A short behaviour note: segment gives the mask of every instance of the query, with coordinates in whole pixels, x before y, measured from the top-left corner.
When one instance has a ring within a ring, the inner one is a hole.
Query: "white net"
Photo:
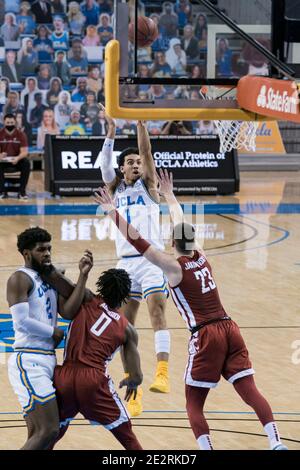
[[[245,149],[248,151],[255,151],[256,147],[256,138],[259,122],[255,121],[215,120],[214,122],[220,141],[220,152],[224,153],[232,150],[233,149]],[[200,93],[203,99],[210,100],[216,100],[225,99],[231,100],[235,99],[235,89],[231,88],[217,87],[203,87]]]

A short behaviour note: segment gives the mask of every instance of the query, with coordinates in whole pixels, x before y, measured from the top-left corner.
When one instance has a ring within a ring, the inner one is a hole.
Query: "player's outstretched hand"
[[[113,127],[115,128],[116,126],[116,121],[109,116],[108,115],[106,112],[105,108],[102,103],[99,103],[99,105],[102,111],[104,111],[106,120],[107,120],[108,126]]]
[[[119,385],[119,388],[121,388],[125,386],[127,387],[124,399],[126,400],[124,401],[129,401],[131,397],[134,399],[136,398],[137,392],[137,388],[139,384],[128,377],[122,380]]]
[[[100,187],[95,191],[93,200],[100,205],[104,212],[109,212],[115,209],[115,206],[112,198],[109,192],[107,187]]]
[[[161,195],[165,197],[169,195],[173,195],[173,175],[170,171],[170,173],[165,169],[160,169],[158,175],[157,173],[157,177],[159,184],[159,192]]]
[[[92,269],[93,265],[93,256],[91,251],[87,250],[85,250],[83,257],[80,259],[79,264],[79,269],[82,274],[86,276],[87,276],[90,270]]]

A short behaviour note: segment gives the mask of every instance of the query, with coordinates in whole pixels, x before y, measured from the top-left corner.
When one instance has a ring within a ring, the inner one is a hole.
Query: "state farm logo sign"
[[[271,87],[267,87],[266,85],[263,85],[257,98],[257,106],[262,108],[284,113],[297,115],[299,112],[299,99],[298,95],[297,90],[291,90],[292,95],[286,91],[275,90]]]

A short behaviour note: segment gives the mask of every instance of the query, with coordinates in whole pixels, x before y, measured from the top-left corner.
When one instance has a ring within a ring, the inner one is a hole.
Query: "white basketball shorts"
[[[150,294],[157,293],[164,293],[167,297],[169,293],[167,285],[167,281],[162,270],[150,262],[142,256],[131,256],[129,257],[123,257],[118,263],[116,267],[118,269],[123,269],[127,271],[132,282],[130,297],[140,302],[144,296],[145,300]]]
[[[47,355],[39,353],[15,352],[10,357],[8,363],[8,373],[10,382],[15,393],[23,409],[25,415],[34,410],[36,403],[41,405],[45,404],[56,397],[53,385],[53,379],[54,369],[56,365],[56,358],[55,354],[51,355]]]

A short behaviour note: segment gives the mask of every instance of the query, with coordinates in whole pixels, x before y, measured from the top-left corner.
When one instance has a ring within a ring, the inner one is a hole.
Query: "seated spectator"
[[[193,100],[197,100],[201,99],[201,97],[199,91],[199,87],[192,87],[190,94],[190,99]]]
[[[150,70],[150,76],[153,77],[171,77],[172,71],[170,66],[166,61],[166,57],[164,52],[156,52],[155,55],[154,64],[152,68]]]
[[[100,39],[97,32],[97,27],[93,25],[89,25],[86,29],[86,34],[82,40],[82,44],[85,46],[99,46],[100,44]]]
[[[150,135],[160,135],[162,130],[162,127],[164,123],[164,121],[160,121],[156,120],[157,121],[148,121],[147,124],[147,129]]]
[[[113,28],[111,27],[110,20],[110,16],[106,13],[102,13],[99,20],[100,22],[98,28],[98,32],[100,40],[100,44],[105,47],[107,43],[112,39],[113,39]]]
[[[35,38],[33,42],[33,46],[36,51],[38,54],[38,59],[39,63],[50,62],[52,61],[53,51],[53,47],[52,40],[48,38],[50,33],[48,29],[45,25],[40,25],[37,29],[37,38]]]
[[[150,78],[150,71],[149,67],[145,64],[139,64],[138,69],[138,74],[139,78]],[[140,93],[142,91],[147,92],[149,89],[149,85],[147,84],[140,84],[138,89]]]
[[[5,172],[8,169],[21,172],[19,193],[18,198],[23,200],[28,199],[26,192],[26,188],[30,173],[30,164],[27,158],[28,152],[28,144],[26,135],[21,131],[16,128],[16,120],[14,114],[6,114],[4,117],[4,128],[0,130],[0,159],[3,160],[6,156],[14,157],[13,161],[8,162],[2,161],[0,167],[0,200],[8,197],[5,191]]]
[[[163,2],[163,11],[159,19],[159,30],[163,37],[166,37],[170,39],[178,36],[178,16],[174,12],[173,4],[169,2],[165,2],[164,4]]]
[[[103,89],[103,81],[101,77],[100,69],[98,65],[91,65],[93,66],[89,66],[89,69],[87,81],[88,88],[92,91],[97,95],[98,92]]]
[[[61,91],[59,95],[58,102],[55,106],[54,109],[55,122],[58,124],[60,129],[64,130],[66,126],[69,122],[70,120],[70,116],[73,109],[69,92],[65,91]]]
[[[16,22],[19,28],[19,30],[20,34],[29,35],[35,34],[36,22],[34,18],[31,13],[30,7],[30,3],[26,1],[25,1],[21,3],[20,12],[17,16],[16,18]]]
[[[197,124],[196,131],[196,135],[212,135],[217,134],[216,129],[214,123],[214,121],[204,120],[202,121],[198,121]]]
[[[174,98],[177,99],[188,99],[190,98],[190,94],[187,85],[178,85],[174,91]]]
[[[25,109],[23,108],[25,107],[20,104],[19,96],[18,92],[14,91],[9,91],[7,98],[7,101],[3,109],[3,111],[4,115],[9,114],[14,114],[14,115],[18,112],[23,112],[21,113],[25,114]]]
[[[136,124],[132,121],[128,120],[124,120],[124,122],[121,129],[121,134],[124,135],[136,135],[137,131],[136,130]]]
[[[47,134],[54,135],[59,135],[60,131],[58,126],[55,121],[54,116],[54,112],[51,108],[46,108],[43,112],[41,124],[39,128],[38,127],[37,140],[37,148],[39,149],[43,149],[45,144],[45,138]]]
[[[174,38],[170,40],[170,46],[167,52],[166,53],[166,60],[167,62],[170,66],[172,70],[172,73],[177,75],[184,76],[186,75],[186,53],[182,50],[181,45],[180,39]]]
[[[163,36],[159,29],[159,15],[155,13],[154,13],[150,15],[150,18],[154,21],[157,26],[159,34],[155,41],[152,43],[151,48],[153,52],[164,51],[166,51],[169,47],[169,38],[165,36]]]
[[[77,110],[73,110],[70,117],[70,121],[66,126],[64,131],[64,135],[83,135],[85,134],[85,130],[84,126],[80,123],[80,112]]]
[[[194,33],[195,36],[198,40],[200,42],[207,39],[207,18],[205,14],[204,13],[200,13],[197,17],[196,22]]]
[[[183,29],[186,24],[192,21],[192,5],[191,5],[189,0],[176,0],[176,4],[174,10],[175,12],[178,16],[178,25],[181,31]]]
[[[4,23],[1,27],[0,32],[1,36],[5,42],[9,41],[9,42],[18,40],[20,34],[19,27],[16,22],[16,18],[14,14],[12,13],[6,13]]]
[[[34,15],[36,20],[36,23],[41,24],[50,24],[52,23],[52,19],[51,4],[46,0],[37,0],[32,3],[31,7],[31,11]]]
[[[99,109],[99,112],[96,121],[93,123],[92,128],[92,135],[97,136],[106,136],[108,131],[108,124],[107,120],[105,116],[105,112],[101,109]]]
[[[67,31],[65,29],[65,24],[61,16],[55,15],[53,19],[53,22],[54,30],[52,33],[50,38],[52,42],[54,51],[55,50],[67,50],[69,46],[69,35]]]
[[[166,98],[166,89],[162,86],[164,85],[154,84],[156,85],[151,85],[148,93],[149,97],[149,99],[154,99],[152,100],[158,99],[162,99]]]
[[[46,101],[49,108],[54,109],[54,106],[58,103],[59,95],[62,90],[62,85],[61,80],[57,77],[55,77],[50,79],[50,88],[46,96]]]
[[[35,107],[31,110],[30,117],[29,121],[31,126],[34,128],[38,128],[40,125],[42,121],[43,115],[44,110],[48,108],[43,103],[43,96],[41,92],[37,92],[34,96],[35,103]]]
[[[21,69],[20,65],[16,62],[16,55],[15,51],[11,50],[7,50],[6,53],[5,60],[1,67],[2,73],[1,71],[2,76],[3,76],[7,77],[10,83],[19,83],[21,80]]]
[[[232,76],[232,52],[230,48],[229,49],[229,44],[228,40],[224,38],[221,38],[217,41],[216,58],[218,70],[217,68],[217,76],[222,77],[228,77]]]
[[[86,96],[86,101],[80,108],[80,110],[81,118],[87,128],[86,124],[87,124],[88,119],[90,121],[93,126],[94,123],[97,119],[99,113],[100,107],[96,100],[96,96],[94,92],[93,91],[89,91]]]
[[[86,74],[88,69],[88,61],[85,55],[84,54],[83,48],[81,42],[82,41],[78,39],[74,39],[72,42],[72,48],[70,52],[69,50],[69,63],[71,67],[71,73],[72,75],[81,74]]]
[[[265,76],[269,75],[269,67],[268,60],[258,51],[252,46],[248,43],[246,43],[243,48],[241,55],[242,59],[246,62],[248,68],[245,70],[245,74]],[[268,39],[260,38],[259,37],[258,42],[267,49],[270,50],[270,42]]]
[[[139,47],[137,53],[137,57],[138,63],[146,62],[151,63],[152,63],[152,59],[151,54],[152,56],[152,51],[151,47]],[[132,46],[132,48],[134,52],[134,48]]]
[[[37,76],[38,84],[38,88],[41,90],[49,90],[50,86],[51,72],[51,65],[49,64],[41,64],[39,67],[38,75]]]
[[[74,90],[71,98],[73,103],[74,102],[85,102],[88,91],[87,84],[87,79],[84,77],[79,77],[77,80],[77,86]]]
[[[28,77],[25,81],[25,88],[22,90],[20,98],[21,102],[25,109],[25,113],[26,119],[28,122],[30,119],[30,115],[31,111],[35,106],[36,105],[35,98],[35,94],[40,91],[38,88],[37,83],[37,79],[34,77]]]
[[[205,73],[203,69],[200,65],[199,65],[196,64],[192,66],[191,73],[191,78],[203,78],[205,77]]]
[[[65,3],[60,0],[51,0],[51,8],[52,14],[56,15],[57,14],[65,14]]]
[[[85,0],[81,3],[80,7],[81,11],[85,17],[86,18],[85,25],[86,26],[90,25],[94,25],[97,26],[99,21],[100,10],[99,6],[96,2],[95,0]]]
[[[183,50],[185,51],[186,55],[188,61],[196,59],[198,57],[200,52],[198,42],[194,35],[193,26],[189,24],[187,24],[184,28],[184,34],[183,38],[181,42]]]
[[[106,13],[110,15],[112,15],[112,1],[110,0],[98,0],[98,2],[97,2],[99,6],[100,15],[104,13]],[[139,8],[142,3],[142,2],[139,1]],[[141,12],[140,14],[142,14]]]
[[[70,32],[72,35],[76,35],[81,36],[84,28],[86,19],[84,15],[82,13],[80,9],[80,5],[77,2],[73,1],[69,3],[68,10],[68,21]]]
[[[17,14],[20,10],[20,0],[5,0],[4,4],[5,8],[5,13],[9,12]]]
[[[164,124],[162,128],[161,135],[191,135],[192,126],[190,122],[188,121],[169,121]]]
[[[5,77],[1,77],[0,80],[0,114],[2,114],[2,112],[3,108],[6,103],[9,90],[9,80]],[[2,119],[1,120],[2,122]]]
[[[30,125],[28,123],[26,118],[22,112],[17,112],[16,115],[16,127],[21,131],[27,136],[28,146],[31,147],[32,145],[32,129]]]
[[[66,58],[66,52],[64,51],[56,51],[55,56],[55,62],[52,64],[51,71],[52,76],[57,77],[61,80],[63,86],[68,85],[69,85],[71,78],[71,68]]]
[[[38,56],[37,52],[33,49],[33,42],[31,38],[23,38],[22,43],[22,47],[18,54],[18,63],[19,61],[22,76],[35,75],[38,64]]]

